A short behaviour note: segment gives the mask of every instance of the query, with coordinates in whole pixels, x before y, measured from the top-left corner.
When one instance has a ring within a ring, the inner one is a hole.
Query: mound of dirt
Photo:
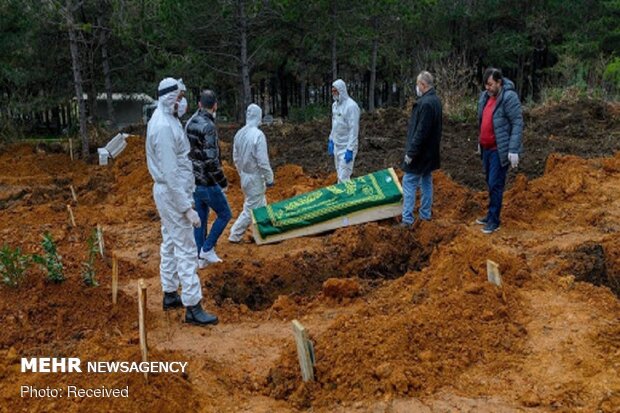
[[[184,376],[175,374],[150,374],[148,384],[142,373],[119,373],[101,374],[84,372],[72,374],[28,374],[20,373],[20,356],[29,355],[10,349],[6,351],[0,351],[0,374],[2,378],[0,389],[0,400],[6,411],[35,411],[40,412],[58,410],[69,412],[108,412],[112,411],[135,412],[177,412],[183,409],[194,411],[202,411],[208,405],[197,393],[191,380],[196,380],[197,372],[190,370],[189,375]],[[116,361],[141,362],[141,356],[136,343],[138,338],[108,337],[98,333],[88,340],[82,341],[75,345],[67,345],[61,341],[54,341],[47,353],[41,355],[47,357],[73,357],[77,355],[84,361]],[[123,389],[128,387],[129,397],[89,398],[69,397],[65,390],[63,398],[41,398],[19,397],[22,386],[31,386],[36,389],[67,389],[67,385],[87,389],[114,388]],[[177,361],[187,358],[175,353],[150,350],[150,361]]]
[[[323,283],[322,290],[323,294],[327,297],[334,298],[334,299],[351,298],[358,296],[361,292],[361,286],[359,282],[355,279],[350,278],[344,279],[330,278]]]
[[[221,239],[216,251],[225,260],[198,272],[204,287],[204,306],[221,317],[219,326],[203,329],[183,325],[183,310],[162,313],[159,274],[160,223],[152,198],[152,183],[145,164],[143,137],[129,137],[127,149],[106,168],[69,160],[66,154],[42,154],[22,145],[0,155],[0,200],[4,201],[0,222],[0,242],[41,254],[41,233],[51,231],[64,261],[68,280],[59,286],[45,282],[42,270],[33,267],[24,285],[14,290],[0,284],[0,321],[4,329],[0,344],[0,401],[8,410],[23,411],[135,411],[292,412],[310,408],[320,413],[358,411],[521,411],[614,411],[620,386],[619,361],[620,303],[610,290],[620,278],[620,151],[613,157],[586,159],[574,156],[540,154],[542,178],[533,178],[524,158],[524,174],[516,175],[505,196],[501,231],[485,236],[472,221],[486,208],[486,194],[469,189],[452,179],[462,172],[461,181],[482,178],[476,158],[459,157],[475,140],[466,143],[467,125],[449,126],[455,133],[443,141],[455,147],[444,152],[454,154],[453,168],[434,174],[433,220],[406,231],[395,227],[390,220],[340,229],[334,232],[261,246],[248,242],[232,245]],[[189,360],[190,375],[154,375],[146,385],[141,375],[25,375],[19,372],[19,357],[25,354],[65,355],[104,360],[139,360],[135,279],[145,277],[149,290],[149,339],[151,360]],[[274,133],[272,160],[276,166],[276,186],[267,192],[269,202],[287,198],[335,182],[331,161],[323,155],[328,124],[319,123],[270,127],[287,132],[286,143]],[[374,146],[362,136],[360,167],[374,170],[400,160],[406,116],[400,112],[386,111],[372,115],[372,122],[365,124]],[[55,386],[59,383],[88,387],[130,385],[130,400],[26,400],[18,397],[20,385]],[[86,240],[97,223],[105,229],[106,258],[114,252],[120,259],[120,305],[112,308],[110,296],[110,260],[97,259],[98,288],[84,287],[80,278],[87,251]],[[590,116],[593,149],[601,151],[618,143],[603,143],[602,135],[614,136],[616,124],[607,114],[554,107],[533,111],[527,121],[531,126],[562,114],[564,123]],[[302,385],[290,323],[294,317],[304,324],[316,346],[316,382]],[[227,160],[223,165],[231,184],[227,196],[236,217],[244,201],[234,169]],[[486,259],[498,262],[504,280],[501,289],[487,282]],[[66,204],[73,206],[77,227],[69,225]],[[294,153],[301,165],[283,164]],[[578,129],[567,128],[564,133],[577,140]],[[77,190],[78,202],[71,200],[70,184]],[[380,136],[385,131],[399,139]]]
[[[523,257],[513,257],[498,250],[483,236],[472,238],[460,233],[456,238],[443,244],[447,246],[433,256],[429,266],[421,271],[413,271],[373,295],[367,306],[354,313],[338,319],[325,332],[313,337],[316,359],[316,382],[309,387],[299,383],[296,350],[292,345],[287,348],[277,367],[272,369],[268,378],[268,394],[273,397],[288,399],[301,408],[330,405],[334,403],[419,395],[433,392],[452,381],[455,376],[472,364],[517,356],[522,350],[527,332],[519,321],[518,286],[524,278],[529,278],[529,269]],[[483,260],[479,256],[490,257],[503,263],[504,286],[499,288],[487,283]],[[420,227],[420,232],[434,232],[432,226]]]

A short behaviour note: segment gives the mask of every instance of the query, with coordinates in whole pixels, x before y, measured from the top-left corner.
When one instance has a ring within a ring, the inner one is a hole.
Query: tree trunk
[[[264,115],[268,114],[269,113],[268,109],[268,105],[266,93],[266,86],[265,88],[266,80],[262,79],[259,84],[260,94],[260,102],[259,106],[261,106]]]
[[[104,78],[104,86],[106,94],[107,114],[112,127],[116,127],[116,121],[113,104],[112,93],[113,93],[110,72],[110,68],[107,44],[108,37],[105,29],[100,28],[100,42],[102,58],[102,66]],[[102,26],[102,20],[99,16],[98,21],[99,26]]]
[[[287,75],[284,71],[285,69],[281,66],[278,70],[278,81],[280,88],[280,97],[281,105],[280,110],[281,108],[280,116],[284,118],[288,116],[288,83]]]
[[[83,95],[82,66],[79,53],[77,37],[74,26],[73,9],[73,5],[71,0],[67,0],[65,17],[68,28],[70,52],[71,54],[75,91],[78,106],[80,135],[82,144],[82,158],[87,161],[89,153],[89,142],[86,121],[86,109]]]
[[[300,105],[301,109],[305,109],[306,105],[306,93],[307,83],[306,79],[304,74],[304,76],[301,81],[300,88]]]
[[[338,78],[337,67],[337,54],[336,31],[336,1],[332,0],[330,4],[330,16],[332,25],[331,30],[331,50],[332,72],[332,82]]]
[[[337,67],[337,55],[336,42],[336,38],[335,33],[332,33],[331,48],[332,73],[332,81],[334,81],[338,78]]]
[[[96,125],[98,120],[97,107],[97,90],[96,88],[94,62],[95,58],[94,45],[92,47],[88,53],[88,60],[89,82],[90,90],[88,94],[88,104],[91,124]]]
[[[373,41],[372,48],[371,68],[368,94],[368,109],[371,113],[375,111],[375,95],[376,73],[377,60],[378,46],[378,39],[376,36]]]
[[[241,81],[241,101],[243,106],[241,111],[242,115],[242,120],[245,121],[245,112],[251,101],[250,69],[249,66],[247,38],[247,22],[244,5],[245,0],[238,0],[237,5],[238,5],[237,10],[238,26],[240,29],[240,59]]]

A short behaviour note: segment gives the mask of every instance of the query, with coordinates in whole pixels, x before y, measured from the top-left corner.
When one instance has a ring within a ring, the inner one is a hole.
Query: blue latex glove
[[[351,162],[353,159],[353,152],[350,150],[346,150],[344,159],[347,164]]]
[[[328,155],[333,156],[334,154],[334,145],[333,140],[329,139],[328,142]]]

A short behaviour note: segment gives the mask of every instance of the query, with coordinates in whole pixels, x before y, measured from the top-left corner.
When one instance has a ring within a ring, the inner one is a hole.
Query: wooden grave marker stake
[[[72,138],[69,139],[69,144],[70,158],[73,162],[74,160],[74,156],[73,149]]]
[[[97,233],[96,231],[99,250],[100,254],[103,259],[104,256],[104,245],[103,230],[100,224],[97,224]]]
[[[147,301],[147,288],[144,279],[140,278],[138,282],[138,295],[139,317],[139,333],[140,345],[142,357],[142,362],[148,362],[148,347],[147,342],[146,319],[146,313],[147,309],[146,305]],[[148,382],[148,374],[146,371],[144,374],[146,382]]]
[[[73,185],[70,185],[70,188],[73,200],[77,203],[78,202],[75,190],[74,189]]]
[[[118,260],[115,253],[114,255],[113,253],[112,266],[112,299],[113,305],[117,305],[118,283]]]
[[[302,377],[303,381],[314,381],[314,351],[312,343],[308,338],[308,333],[301,323],[297,320],[293,320],[292,323],[297,347],[298,357],[301,369]]]
[[[76,227],[76,224],[73,212],[70,205],[68,204],[67,203],[67,208],[70,218],[71,223],[73,227]]]
[[[493,261],[489,260],[487,260],[487,273],[488,281],[493,284],[497,286],[501,286],[502,283],[501,276],[499,269],[499,265]]]

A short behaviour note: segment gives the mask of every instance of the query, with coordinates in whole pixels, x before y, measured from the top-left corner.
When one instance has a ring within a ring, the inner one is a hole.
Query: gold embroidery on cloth
[[[378,201],[386,198],[386,197],[375,176],[370,174],[368,177],[359,178],[354,181],[347,181],[343,183],[344,189],[336,187],[336,184],[324,189],[337,196],[345,193],[349,196],[354,195],[357,191],[358,186],[360,187],[359,191],[364,195],[362,197],[344,201],[334,198],[328,199],[314,204],[312,203],[324,196],[324,192],[318,190],[286,205],[282,208],[275,211],[271,205],[266,206],[266,210],[273,227],[279,227],[296,224],[339,211],[347,209],[353,206],[368,202]],[[296,217],[284,218],[286,213],[294,210],[299,213]]]

